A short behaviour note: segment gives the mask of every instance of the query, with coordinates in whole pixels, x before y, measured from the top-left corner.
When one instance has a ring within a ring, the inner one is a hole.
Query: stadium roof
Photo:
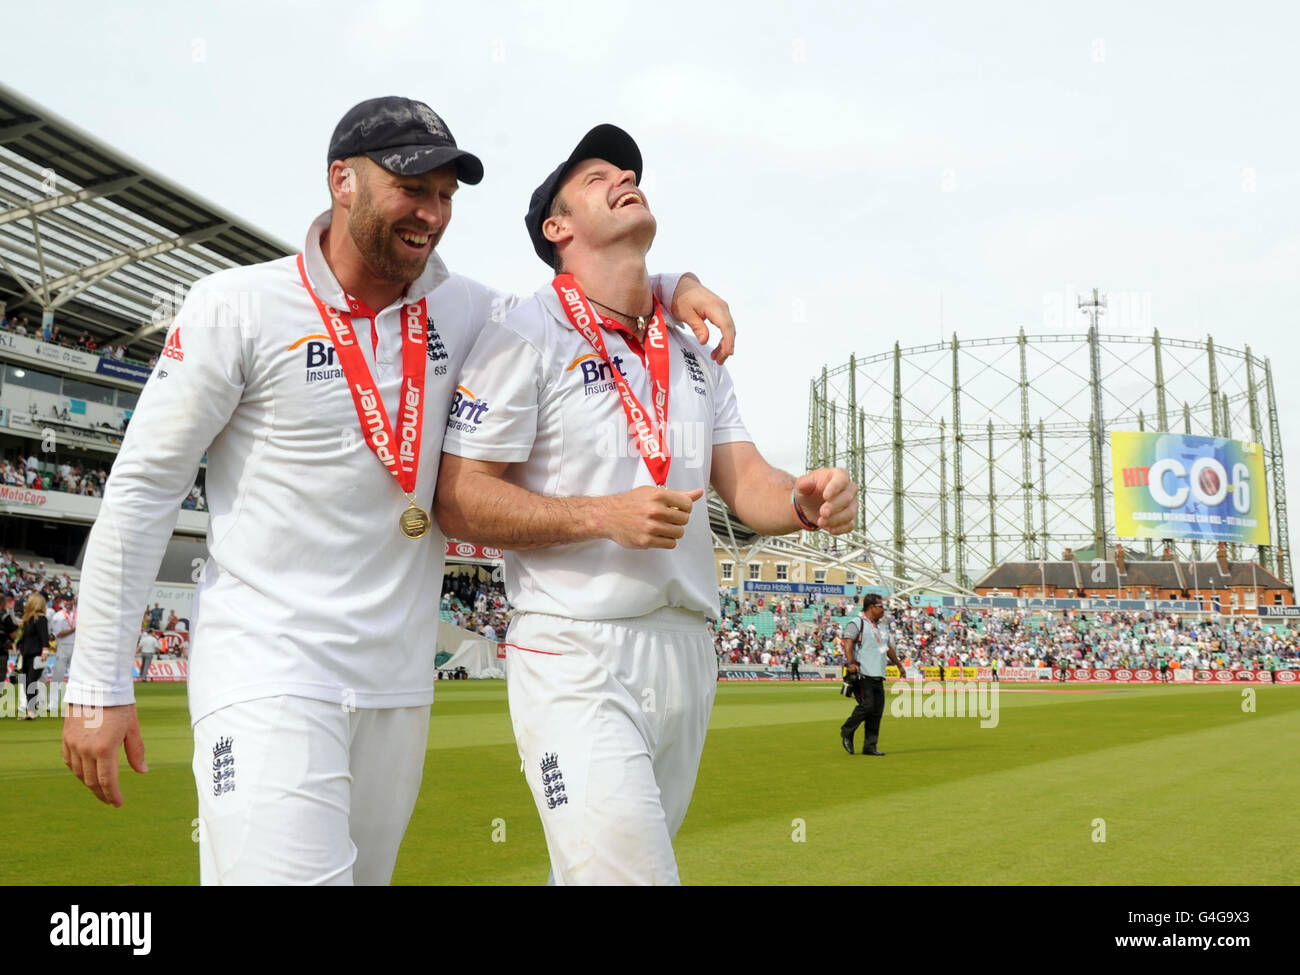
[[[89,331],[102,344],[129,344],[138,359],[158,353],[178,295],[182,297],[196,280],[225,268],[277,259],[296,250],[138,163],[0,83],[0,302],[39,325],[42,311],[53,311],[56,322]]]
[[[1077,564],[1071,561],[1052,562],[1023,562],[1005,563],[994,568],[974,585],[977,590],[986,588],[1013,589],[1044,584],[1053,588],[1073,589],[1082,587],[1077,571]]]

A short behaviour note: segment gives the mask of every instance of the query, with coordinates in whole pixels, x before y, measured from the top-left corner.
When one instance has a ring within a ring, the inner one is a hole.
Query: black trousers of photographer
[[[859,725],[865,725],[863,750],[869,751],[877,747],[880,726],[885,704],[884,678],[867,676],[858,684],[862,692],[853,711],[841,728],[842,735],[852,740]]]

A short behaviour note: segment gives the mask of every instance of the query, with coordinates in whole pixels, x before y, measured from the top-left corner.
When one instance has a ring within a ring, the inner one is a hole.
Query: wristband
[[[814,531],[818,531],[818,526],[807,518],[802,511],[796,500],[796,490],[792,488],[790,499],[791,505],[796,516],[800,524],[807,530]]]

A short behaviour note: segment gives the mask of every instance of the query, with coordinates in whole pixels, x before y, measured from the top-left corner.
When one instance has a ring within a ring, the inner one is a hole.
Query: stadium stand
[[[194,282],[227,268],[281,258],[294,249],[125,155],[10,88],[0,87],[0,357],[0,547],[61,564],[77,564],[105,482],[145,381],[161,359],[170,324]],[[192,584],[192,563],[207,553],[196,541],[206,530],[203,472],[185,502],[158,580],[167,584]]]

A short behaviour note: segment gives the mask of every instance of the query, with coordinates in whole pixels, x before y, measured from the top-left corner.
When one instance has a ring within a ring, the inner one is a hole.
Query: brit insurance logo
[[[287,347],[287,351],[303,351],[306,384],[343,377],[342,367],[336,362],[336,352],[330,337],[321,332],[304,336]],[[447,374],[449,354],[437,331],[432,318],[427,318],[426,353],[427,361],[434,364],[433,373],[440,376]]]
[[[583,384],[583,389],[586,396],[610,391],[616,389],[610,362],[605,361],[596,353],[587,353],[576,358],[565,368],[568,373],[580,368]],[[615,354],[612,358],[613,367],[626,379],[626,372],[622,365],[623,357]]]
[[[489,409],[487,401],[476,397],[469,389],[462,385],[458,385],[454,393],[449,412],[448,427],[464,433],[476,433],[484,415]]]
[[[336,362],[336,352],[330,337],[322,333],[318,333],[302,337],[286,348],[289,352],[303,350],[305,374],[305,383],[308,384],[343,377],[343,370]]]

